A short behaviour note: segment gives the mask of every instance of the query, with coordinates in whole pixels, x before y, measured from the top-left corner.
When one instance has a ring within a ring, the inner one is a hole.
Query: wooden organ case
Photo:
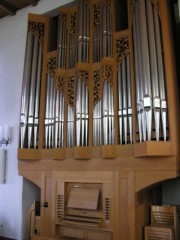
[[[148,190],[150,186],[164,180],[177,177],[179,168],[179,147],[178,109],[175,67],[169,1],[163,0],[80,0],[59,8],[59,13],[57,17],[29,14],[23,81],[20,117],[20,131],[18,155],[18,169],[20,175],[30,180],[41,188],[41,202],[48,202],[48,208],[41,208],[40,224],[40,230],[31,236],[32,240],[59,239],[115,240],[143,240],[143,227],[149,223],[149,205],[158,203],[159,195],[158,189]]]

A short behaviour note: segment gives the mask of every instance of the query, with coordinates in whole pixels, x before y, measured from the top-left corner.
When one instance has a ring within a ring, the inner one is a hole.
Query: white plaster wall
[[[22,80],[24,60],[27,26],[28,13],[38,13],[40,14],[48,12],[72,1],[73,0],[40,0],[38,6],[25,8],[17,12],[15,16],[10,16],[0,19],[0,125],[4,125],[8,124],[11,128],[11,143],[7,146],[6,163],[6,180],[4,184],[0,184],[0,236],[2,236],[18,240],[24,240],[23,232],[24,226],[24,221],[22,221],[22,199],[23,181],[22,177],[18,176],[18,166],[17,155],[18,141],[20,104],[21,96]]]

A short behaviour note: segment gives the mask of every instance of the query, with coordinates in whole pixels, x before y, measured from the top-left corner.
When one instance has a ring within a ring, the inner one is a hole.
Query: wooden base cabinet
[[[32,172],[20,171],[21,175],[26,177],[35,182],[41,189],[41,203],[48,201],[48,208],[41,208],[41,215],[38,224],[39,230],[37,235],[32,236],[33,240],[50,239],[66,239],[115,240],[119,239],[128,240],[143,240],[143,231],[144,227],[150,224],[150,206],[153,204],[162,204],[162,195],[160,183],[166,178],[172,178],[177,176],[176,171],[171,171],[171,174],[166,170],[163,176],[160,171],[154,175],[148,176],[148,171],[144,171],[144,174],[134,171],[123,170],[125,171],[50,171]],[[148,189],[146,183],[148,177]],[[138,184],[140,180],[141,185]],[[156,183],[154,179],[156,177]]]

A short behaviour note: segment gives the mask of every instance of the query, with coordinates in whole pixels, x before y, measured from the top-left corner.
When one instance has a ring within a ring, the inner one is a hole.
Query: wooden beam
[[[14,16],[16,14],[16,10],[6,2],[2,0],[0,2],[0,7],[6,12],[12,16]]]
[[[36,6],[37,5],[39,0],[28,0],[28,3],[33,6]]]

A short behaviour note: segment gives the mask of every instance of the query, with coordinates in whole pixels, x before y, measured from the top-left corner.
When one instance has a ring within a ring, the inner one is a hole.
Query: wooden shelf
[[[41,149],[41,159],[52,159],[53,151],[53,149]]]
[[[115,145],[103,145],[102,148],[102,158],[112,159],[117,157],[117,149]]]
[[[56,160],[63,160],[65,157],[65,148],[53,148],[52,153],[52,158]]]
[[[74,147],[74,158],[77,159],[88,159],[92,158],[92,147],[83,147],[85,146],[81,147],[82,146],[78,147]]]
[[[117,145],[116,148],[117,158],[131,157],[133,156],[134,148],[133,144],[129,144],[125,145]]]
[[[133,145],[131,144],[127,144],[129,145],[103,145],[102,148],[102,158],[112,159],[114,158],[131,157],[133,156]]]
[[[143,142],[134,144],[134,157],[138,157],[153,156],[172,156],[172,149],[171,142],[169,141],[157,141],[159,142],[153,141],[145,141],[147,142]]]
[[[41,150],[39,149],[18,149],[18,159],[21,160],[40,160],[41,158]]]

